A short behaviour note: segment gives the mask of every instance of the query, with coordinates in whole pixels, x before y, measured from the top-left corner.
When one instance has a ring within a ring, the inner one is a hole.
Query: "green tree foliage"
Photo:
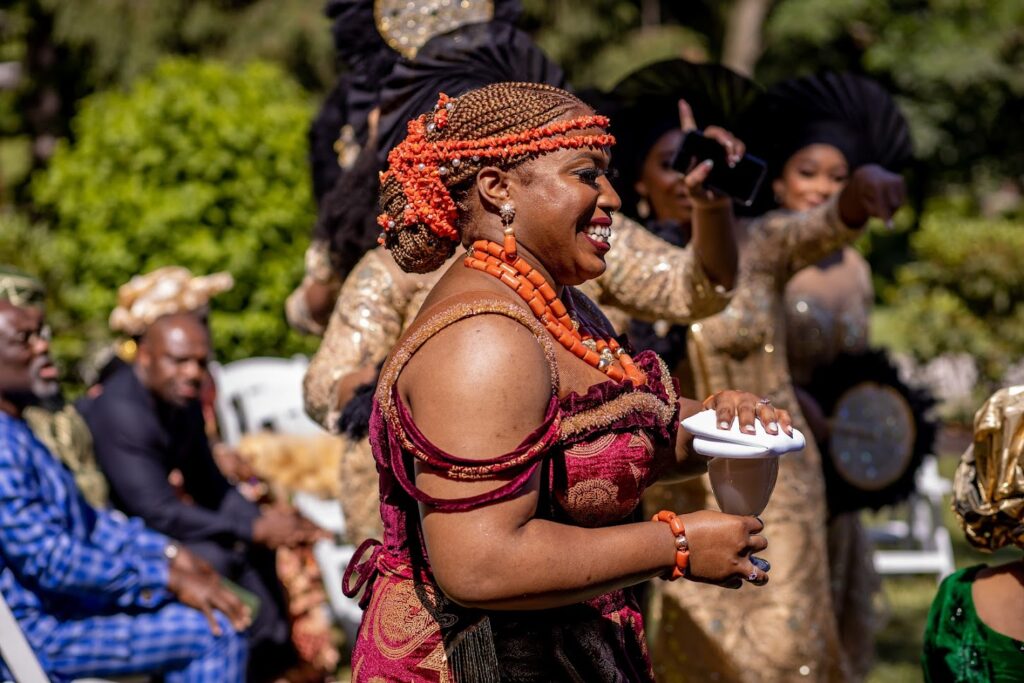
[[[767,50],[758,68],[758,75],[768,81],[827,68],[867,72],[892,88],[911,121],[916,148],[936,181],[970,182],[981,172],[1019,176],[1024,159],[1024,49],[1024,2],[1011,0],[779,0],[766,25]]]
[[[32,229],[45,235],[45,248],[31,268],[51,282],[51,299],[64,345],[59,348],[66,359],[77,361],[91,344],[109,338],[105,322],[116,300],[116,288],[135,274],[170,264],[181,264],[200,274],[227,269],[237,281],[234,289],[217,297],[212,318],[215,345],[220,359],[229,360],[255,355],[282,355],[309,350],[309,345],[287,329],[282,308],[286,295],[301,278],[303,249],[314,217],[306,165],[305,133],[311,112],[305,92],[278,67],[257,62],[238,69],[223,64],[171,58],[126,91],[108,91],[85,98],[73,123],[74,143],[61,142],[49,167],[32,181],[33,200],[50,227]]]
[[[657,0],[592,0],[585,2],[570,0],[523,0],[525,24],[548,55],[565,69],[573,85],[579,88],[590,87],[609,88],[630,71],[651,62],[674,57],[686,57],[700,62],[709,56],[709,39],[701,30],[707,25],[707,2],[674,3]],[[655,11],[657,21],[652,24],[643,22],[644,5]],[[687,12],[685,23],[675,15],[681,12]]]
[[[322,14],[324,0],[33,0],[52,14],[54,23],[53,36],[57,42],[79,50],[85,61],[86,77],[94,88],[130,83],[140,75],[147,74],[162,57],[169,55],[191,55],[216,58],[241,63],[257,59],[275,62],[287,69],[307,88],[324,89],[334,80],[333,54],[328,21]]]
[[[977,359],[982,376],[993,384],[1000,380],[1009,365],[1024,359],[1024,272],[1019,263],[1024,250],[1024,233],[1018,220],[967,217],[947,204],[927,211],[918,232],[910,237],[916,260],[899,267],[894,281],[882,294],[891,309],[886,317],[887,325],[898,344],[922,360],[928,360],[944,353],[970,353]]]

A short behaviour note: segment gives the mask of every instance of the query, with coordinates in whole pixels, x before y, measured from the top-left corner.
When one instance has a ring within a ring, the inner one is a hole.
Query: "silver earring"
[[[514,220],[516,211],[513,204],[507,201],[500,206],[499,213],[503,226],[508,227]]]

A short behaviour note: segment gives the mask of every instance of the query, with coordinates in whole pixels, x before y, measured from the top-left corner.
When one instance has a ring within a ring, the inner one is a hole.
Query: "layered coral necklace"
[[[616,381],[631,380],[637,387],[646,384],[646,374],[636,366],[632,359],[614,338],[597,338],[586,332],[581,333],[554,289],[541,273],[513,252],[510,256],[498,243],[486,240],[478,240],[473,244],[464,262],[466,266],[488,274],[500,280],[519,295],[527,304],[533,313],[549,332],[562,346],[585,362],[603,372]]]

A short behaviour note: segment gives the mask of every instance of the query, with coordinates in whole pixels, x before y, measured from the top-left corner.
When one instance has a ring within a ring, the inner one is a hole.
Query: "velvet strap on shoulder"
[[[560,436],[560,420],[558,368],[550,336],[531,314],[514,301],[487,291],[464,293],[445,299],[420,316],[389,356],[381,373],[376,398],[380,413],[386,423],[387,444],[378,444],[387,466],[405,491],[416,500],[444,511],[457,511],[508,498],[520,491],[536,470],[543,455]],[[551,397],[542,423],[511,452],[488,459],[467,459],[447,453],[433,445],[416,426],[397,389],[397,380],[403,368],[424,343],[440,331],[457,322],[477,315],[502,315],[520,323],[531,331],[545,352],[551,377]],[[480,495],[456,499],[436,499],[416,488],[404,459],[406,452],[448,479],[468,481],[500,478],[509,480],[497,489]]]

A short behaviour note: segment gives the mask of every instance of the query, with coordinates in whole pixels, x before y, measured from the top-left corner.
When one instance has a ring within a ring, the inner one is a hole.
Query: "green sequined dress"
[[[977,565],[957,571],[943,581],[932,604],[925,630],[922,660],[925,678],[930,683],[1018,683],[1024,680],[1024,643],[995,631],[981,621],[975,609],[972,594],[972,586],[976,576],[987,565]]]

